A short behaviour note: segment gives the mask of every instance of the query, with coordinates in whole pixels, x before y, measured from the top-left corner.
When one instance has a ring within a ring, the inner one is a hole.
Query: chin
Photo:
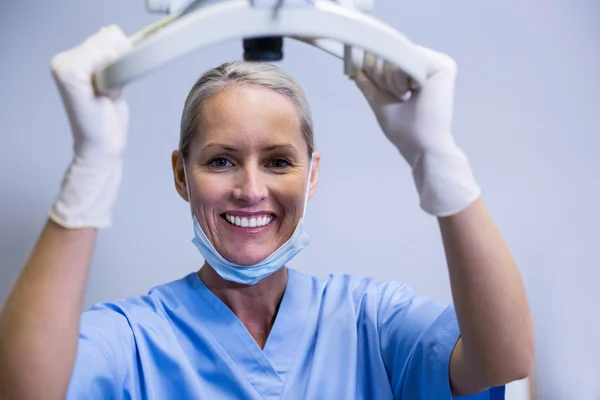
[[[224,249],[222,253],[218,250],[221,255],[228,261],[243,266],[250,266],[259,263],[272,254],[278,248],[272,246],[261,244],[261,245],[257,244],[252,244],[240,245],[236,247]]]
[[[238,250],[222,254],[223,257],[230,262],[243,266],[251,266],[261,262],[269,256],[274,250],[269,251],[265,251],[265,249],[238,249]]]

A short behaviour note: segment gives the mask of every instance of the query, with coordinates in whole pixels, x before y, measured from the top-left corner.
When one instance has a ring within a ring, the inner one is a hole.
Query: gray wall
[[[597,400],[600,396],[600,300],[597,288],[600,277],[600,106],[600,28],[597,24],[600,1],[545,0],[516,1],[436,0],[406,1],[378,0],[374,14],[420,43],[451,54],[459,63],[454,129],[458,141],[469,156],[487,204],[521,266],[534,314],[538,346],[536,385],[540,399]],[[381,133],[364,99],[344,75],[340,61],[306,45],[287,41],[284,66],[305,88],[314,111],[317,141],[323,157],[320,190],[309,204],[307,225],[314,242],[291,263],[292,267],[322,276],[332,272],[344,272],[407,281],[418,291],[449,302],[450,292],[437,223],[420,210],[407,166]],[[30,1],[2,1],[0,8],[0,196],[0,304],[4,301],[43,224],[72,152],[68,122],[48,70],[49,60],[57,52],[73,46],[105,24],[118,23],[129,35],[157,18],[146,14],[143,1],[91,0]],[[133,111],[124,178],[114,217],[114,227],[101,233],[85,300],[86,308],[98,301],[146,292],[151,286],[170,281],[198,268],[202,261],[191,242],[192,226],[187,206],[174,191],[169,154],[177,145],[179,119],[186,93],[201,72],[224,61],[241,57],[240,40],[202,49],[131,85],[125,92]]]

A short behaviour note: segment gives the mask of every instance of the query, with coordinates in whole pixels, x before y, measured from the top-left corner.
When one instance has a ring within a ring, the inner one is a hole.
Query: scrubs
[[[289,268],[289,280],[274,324],[263,351],[239,320],[204,284],[196,273],[152,289],[148,294],[100,304],[83,313],[76,360],[66,399],[281,399],[285,400],[408,399],[451,399],[448,367],[451,353],[460,334],[453,306],[445,307],[428,298],[417,296],[404,284],[346,275],[332,275],[322,280]],[[504,387],[498,387],[466,398],[471,400],[504,399]]]

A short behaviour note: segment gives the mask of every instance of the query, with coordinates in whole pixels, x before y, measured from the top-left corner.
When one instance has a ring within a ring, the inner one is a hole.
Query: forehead
[[[283,142],[297,146],[299,150],[306,146],[301,130],[300,123],[295,105],[289,98],[272,90],[260,87],[236,85],[225,89],[210,98],[199,111],[197,141],[201,144],[216,141],[234,143],[238,146],[262,146],[269,143],[278,142]]]

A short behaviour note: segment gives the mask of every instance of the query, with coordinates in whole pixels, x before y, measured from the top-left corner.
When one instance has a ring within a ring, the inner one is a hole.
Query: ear
[[[180,150],[174,150],[172,154],[172,166],[175,186],[178,193],[185,201],[189,202],[186,179],[185,180],[184,162],[185,162],[182,154]]]
[[[315,151],[313,154],[313,164],[309,189],[308,198],[310,199],[315,194],[318,184],[318,180],[320,164],[321,157],[319,152]]]

